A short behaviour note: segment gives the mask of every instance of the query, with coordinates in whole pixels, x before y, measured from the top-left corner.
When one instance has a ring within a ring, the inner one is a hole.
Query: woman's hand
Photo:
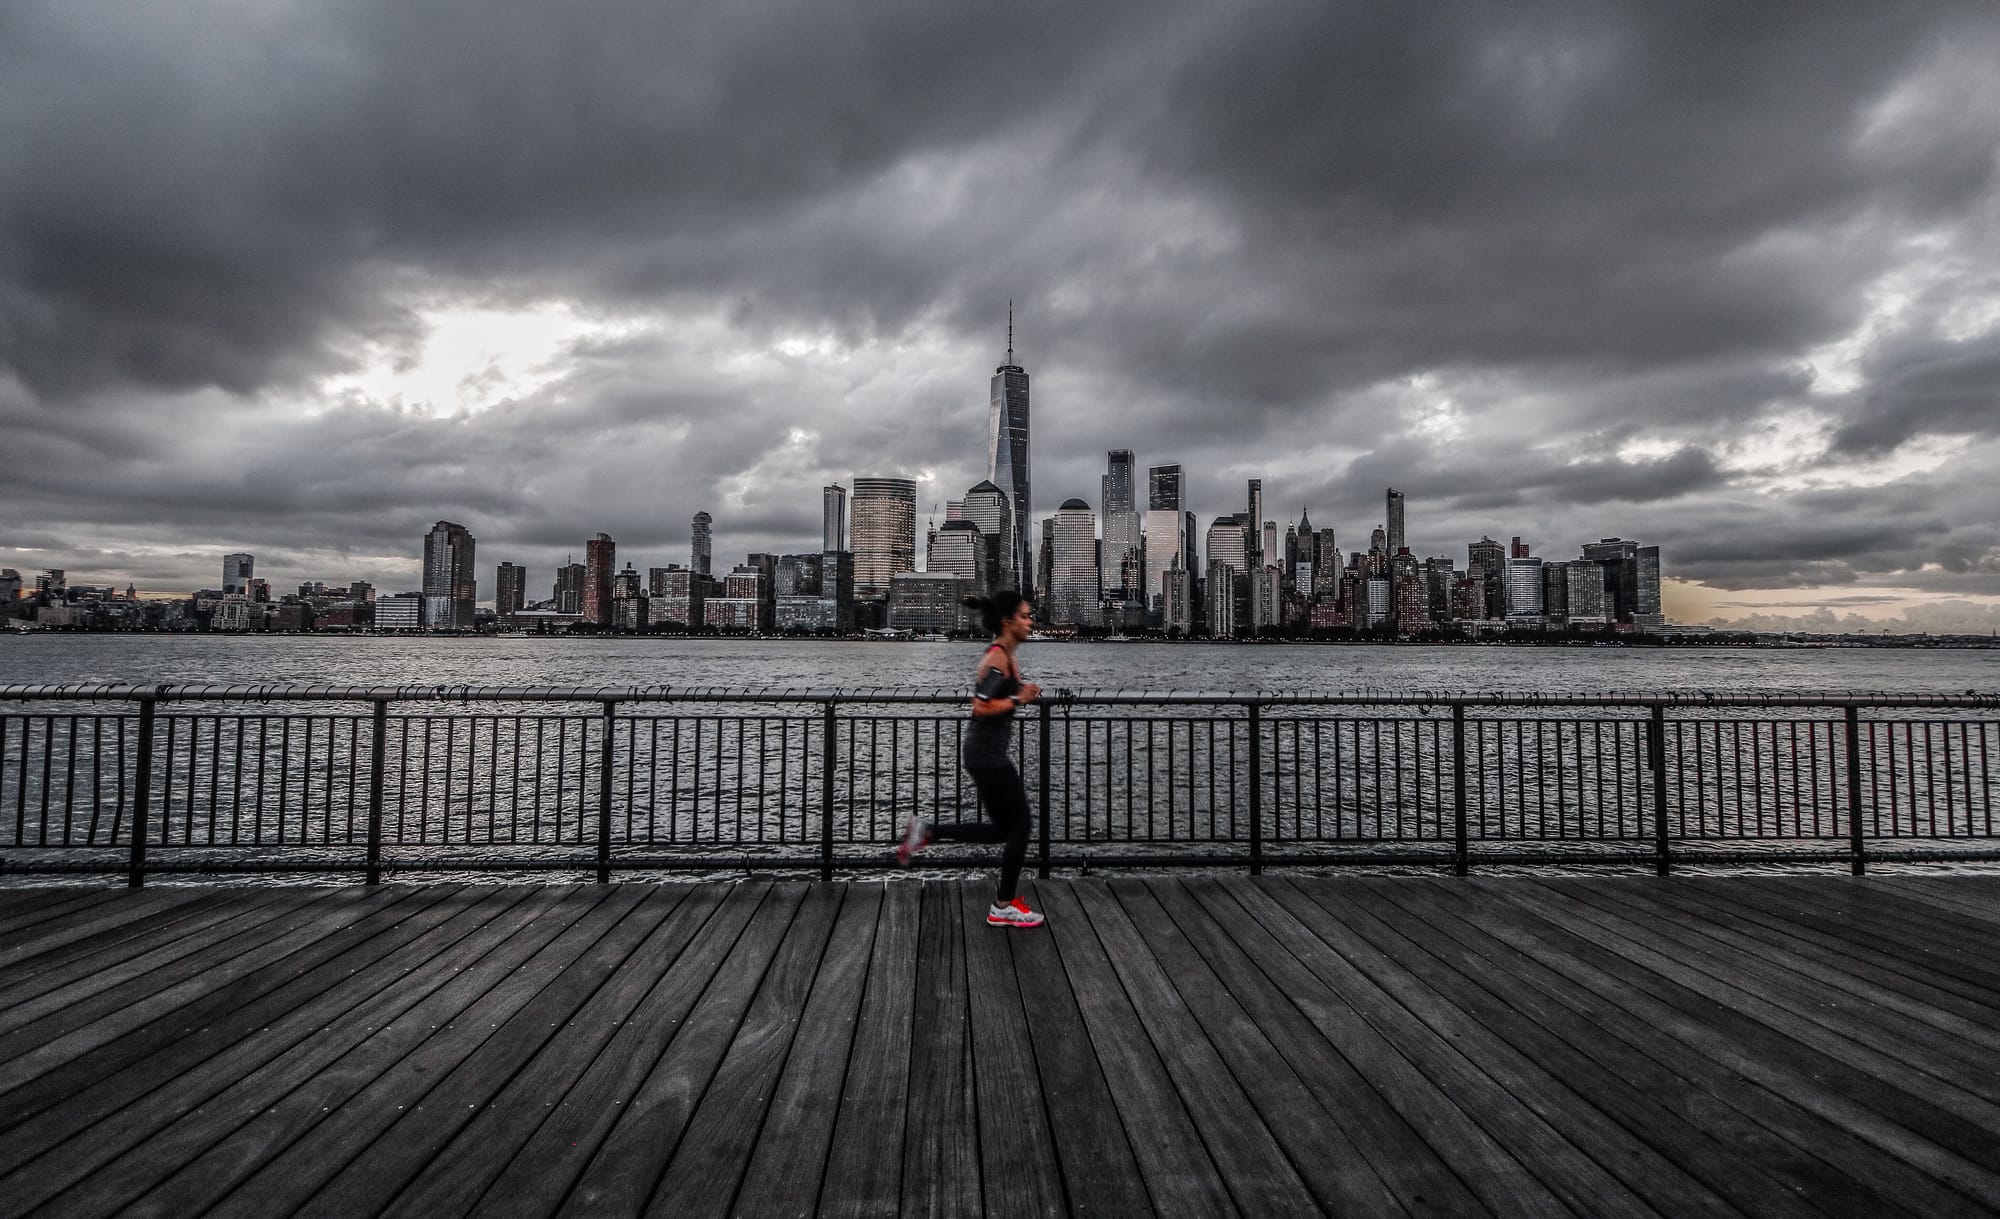
[[[1039,696],[1040,688],[1037,684],[1024,682],[1021,686],[1019,695],[1016,700],[1018,705],[1024,705],[1032,701]]]

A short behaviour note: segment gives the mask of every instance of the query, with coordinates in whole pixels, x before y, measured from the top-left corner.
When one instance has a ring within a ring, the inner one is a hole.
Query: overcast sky
[[[222,552],[248,549],[280,591],[304,578],[415,586],[423,532],[442,517],[476,534],[483,598],[502,559],[527,564],[531,598],[600,529],[640,568],[687,559],[690,514],[714,514],[717,558],[817,548],[821,485],[862,474],[921,478],[919,517],[983,477],[988,386],[1015,302],[1018,357],[1032,374],[1035,515],[1078,495],[1097,508],[1106,448],[1183,466],[1203,530],[1262,476],[1270,516],[1337,528],[1344,548],[1364,547],[1389,485],[1407,492],[1412,548],[1464,560],[1467,540],[1520,535],[1550,558],[1614,533],[1659,544],[1676,616],[1943,612],[2000,623],[2000,5],[1971,3],[1042,4],[606,3],[16,3],[0,14],[0,564],[168,592],[218,584]]]

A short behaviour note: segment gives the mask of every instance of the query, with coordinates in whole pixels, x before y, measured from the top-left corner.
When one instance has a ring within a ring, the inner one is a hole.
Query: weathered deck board
[[[985,926],[988,882],[306,889],[9,890],[0,911],[0,1214],[301,1214],[1460,1213],[1981,1214],[2000,1206],[2000,970],[1989,947],[2000,926],[2000,884],[1986,877],[1451,879],[1178,877],[1040,882],[1029,891],[1051,925],[1024,932]]]

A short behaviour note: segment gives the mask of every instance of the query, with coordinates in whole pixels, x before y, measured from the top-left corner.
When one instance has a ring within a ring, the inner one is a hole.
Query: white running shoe
[[[1020,928],[1031,928],[1043,925],[1044,915],[1032,910],[1023,899],[1018,896],[1007,903],[990,906],[986,920],[990,925]]]
[[[911,815],[907,822],[897,849],[898,866],[906,868],[915,854],[930,843],[929,825],[921,814]]]

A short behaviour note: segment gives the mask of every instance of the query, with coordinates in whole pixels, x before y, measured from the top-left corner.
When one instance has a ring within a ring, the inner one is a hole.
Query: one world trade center
[[[988,479],[1006,493],[1014,524],[1013,553],[1002,558],[1001,586],[1019,589],[1033,595],[1029,584],[1035,570],[1031,560],[1032,517],[1030,511],[1029,442],[1029,375],[1015,362],[1012,308],[1010,301],[1006,361],[997,368],[991,382]]]

